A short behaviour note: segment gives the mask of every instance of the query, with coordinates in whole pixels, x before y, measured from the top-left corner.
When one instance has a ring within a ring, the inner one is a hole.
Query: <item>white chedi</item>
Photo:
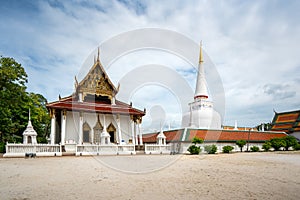
[[[24,132],[23,133],[23,144],[37,144],[37,138],[36,140],[37,134],[37,133],[34,129],[31,122],[30,113],[30,109],[29,112],[29,119],[28,124]]]
[[[182,120],[182,127],[198,128],[207,129],[221,129],[221,117],[219,113],[213,109],[212,102],[203,100],[200,101],[191,103],[190,106],[190,111],[184,114]]]
[[[216,111],[214,110],[213,106],[213,102],[208,99],[208,91],[207,89],[205,75],[204,70],[202,50],[202,46],[201,44],[200,51],[199,62],[198,69],[197,80],[194,98],[193,102],[189,104],[190,108],[189,112],[185,113],[182,119],[182,127],[202,128],[205,129],[221,129],[221,118],[220,114]]]

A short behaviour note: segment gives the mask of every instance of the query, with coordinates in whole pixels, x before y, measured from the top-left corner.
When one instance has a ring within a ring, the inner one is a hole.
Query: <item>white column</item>
[[[27,144],[27,140],[28,142],[27,137],[29,136],[25,135],[23,137],[23,144]]]
[[[190,119],[189,126],[192,127],[193,125],[193,120],[192,113],[193,115],[192,110],[192,104],[190,104],[190,117],[189,121]]]
[[[55,111],[54,109],[50,111],[51,113],[51,129],[50,136],[51,144],[55,144],[55,128],[56,130],[55,124],[56,126],[55,121],[56,121],[55,116]]]
[[[137,136],[138,132],[137,122],[134,122],[134,130],[135,140],[135,144],[138,145],[138,134]]]
[[[118,134],[119,144],[123,143],[122,142],[121,126],[120,124],[121,118],[120,120],[120,116],[118,113],[117,118],[117,128]]]
[[[79,114],[79,135],[78,144],[82,144],[83,132],[83,114],[81,111]]]
[[[64,145],[65,145],[66,129],[66,112],[68,111],[64,110],[63,110],[61,114],[62,116],[61,135],[61,144]]]
[[[134,122],[132,118],[131,122],[131,126],[132,138],[132,142],[134,146],[136,144],[135,140],[134,129]]]
[[[139,135],[140,145],[143,145],[143,141],[142,136],[141,126],[139,122],[138,125],[138,131]]]
[[[94,143],[94,128],[91,128],[91,139],[90,137],[91,141],[90,141],[93,145]]]

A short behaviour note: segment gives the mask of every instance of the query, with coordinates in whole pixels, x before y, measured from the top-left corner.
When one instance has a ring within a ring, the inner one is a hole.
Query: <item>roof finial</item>
[[[100,48],[98,46],[98,49],[97,60],[99,63],[100,59]]]
[[[94,65],[96,62],[96,56],[94,54]]]
[[[202,46],[202,39],[200,42],[200,52],[199,59],[199,63],[203,63],[204,62],[203,59]]]
[[[30,114],[31,116],[30,111],[30,107],[29,109],[29,121],[31,121],[31,117]]]

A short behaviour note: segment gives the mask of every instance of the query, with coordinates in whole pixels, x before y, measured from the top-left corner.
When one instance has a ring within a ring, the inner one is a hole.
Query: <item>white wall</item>
[[[76,141],[74,142],[78,143],[79,137],[79,112],[77,112],[67,111],[66,132],[66,141],[71,140]],[[126,115],[120,115],[120,120],[122,139],[127,143],[129,142],[128,141],[131,137],[131,129],[130,116]],[[97,122],[97,114],[95,113],[83,113],[83,123],[87,122],[92,130],[95,126]],[[115,128],[117,129],[118,125],[117,127],[116,115],[108,114],[105,115],[106,128],[112,123]],[[103,114],[99,114],[100,122],[104,127],[104,123]],[[118,137],[118,132],[116,132],[116,137]]]

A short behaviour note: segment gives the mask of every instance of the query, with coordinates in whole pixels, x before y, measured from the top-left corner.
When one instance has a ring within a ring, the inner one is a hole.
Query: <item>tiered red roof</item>
[[[295,132],[300,131],[300,110],[296,110],[296,111],[285,112],[279,113],[275,113],[272,123],[271,131],[282,131],[287,133],[291,133]]]

